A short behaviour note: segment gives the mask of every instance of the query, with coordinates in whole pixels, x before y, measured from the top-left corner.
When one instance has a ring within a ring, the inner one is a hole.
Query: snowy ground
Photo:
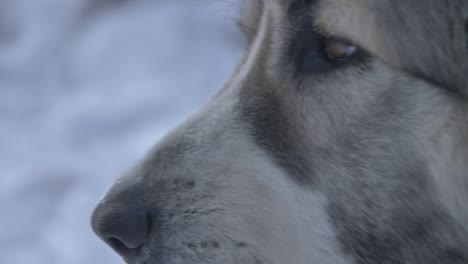
[[[0,0],[0,264],[70,264],[123,263],[120,259],[93,235],[89,225],[90,214],[95,204],[114,179],[132,165],[161,136],[195,109],[227,79],[241,53],[242,41],[231,19],[237,15],[238,7],[232,1],[190,0]]]

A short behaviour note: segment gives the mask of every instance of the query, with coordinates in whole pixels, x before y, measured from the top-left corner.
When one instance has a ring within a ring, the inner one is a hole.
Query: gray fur
[[[323,26],[325,30],[330,28],[332,33],[347,38],[361,45],[391,65],[397,68],[433,83],[439,86],[468,95],[468,51],[467,47],[468,35],[465,28],[468,18],[468,0],[452,0],[442,1],[438,0],[388,1],[358,0],[330,0],[328,1],[320,1],[321,7],[317,12],[319,14],[318,25]],[[343,13],[345,18],[341,19],[337,16],[343,17]]]
[[[143,246],[125,257],[130,264],[208,263],[297,264],[357,264],[378,263],[401,264],[468,264],[468,121],[467,83],[468,57],[466,24],[467,6],[464,0],[437,1],[303,0],[252,0],[245,2],[242,23],[249,45],[244,58],[226,87],[196,114],[163,139],[134,170],[120,179],[99,206],[97,211],[129,204],[147,211],[151,219],[151,231]],[[294,58],[303,46],[295,44],[311,37],[310,31],[356,43],[363,53],[363,58],[325,72],[298,73]]]

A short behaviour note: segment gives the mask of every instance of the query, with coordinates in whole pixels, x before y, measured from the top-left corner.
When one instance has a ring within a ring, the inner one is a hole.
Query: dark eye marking
[[[336,38],[326,37],[320,34],[312,28],[312,23],[304,23],[292,38],[289,48],[289,57],[293,62],[298,72],[304,74],[318,74],[331,72],[348,65],[352,63],[359,63],[362,58],[364,53],[358,47]]]
[[[295,31],[293,33],[289,42],[287,63],[293,62],[297,72],[301,74],[320,74],[334,71],[347,65],[361,63],[363,58],[367,57],[363,51],[356,46],[341,39],[327,36],[314,29],[313,26],[312,9],[313,11],[315,1],[311,0],[296,0],[289,5],[288,13],[291,26]]]

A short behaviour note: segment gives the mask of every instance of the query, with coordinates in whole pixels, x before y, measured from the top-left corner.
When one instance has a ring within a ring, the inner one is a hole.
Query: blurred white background
[[[122,263],[121,259],[95,237],[90,228],[89,221],[92,210],[114,179],[132,166],[165,133],[198,107],[226,81],[242,52],[243,41],[232,19],[238,16],[239,8],[235,0],[0,0],[0,264],[67,264]]]

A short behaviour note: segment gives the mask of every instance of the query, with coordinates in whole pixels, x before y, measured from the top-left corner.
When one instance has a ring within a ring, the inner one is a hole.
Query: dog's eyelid
[[[321,29],[320,27],[314,26],[312,28],[313,31],[322,36],[324,42],[330,41],[336,43],[340,43],[344,46],[345,46],[349,47],[348,52],[354,53],[362,49],[359,46],[348,40],[348,38],[337,37],[337,36],[330,34],[326,31]]]
[[[324,48],[329,58],[329,59],[336,60],[340,60],[345,59],[352,56],[353,55],[358,51],[357,47],[346,42],[332,38],[328,38],[324,40]]]
[[[328,31],[322,29],[322,28],[315,25],[312,25],[312,31],[324,37],[332,37],[332,35],[327,32]]]
[[[351,45],[357,48],[359,48],[358,46],[346,37],[337,36],[333,34],[331,34],[327,31],[321,28],[320,26],[312,25],[312,30],[323,37],[325,39],[333,39],[339,41],[340,41],[349,45]]]

